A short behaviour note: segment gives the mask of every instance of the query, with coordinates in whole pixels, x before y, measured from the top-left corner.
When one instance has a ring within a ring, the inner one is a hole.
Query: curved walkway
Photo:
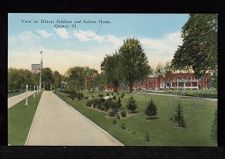
[[[33,122],[29,133],[27,138],[26,145],[45,145],[52,146],[50,145],[67,146],[123,146],[123,144],[121,143],[104,130],[91,121],[61,99],[54,94],[53,92],[49,91],[44,91],[40,100]]]
[[[18,95],[8,98],[8,110],[10,108],[21,101],[26,98],[26,92],[23,93]],[[34,92],[35,91],[28,91],[28,96],[32,95]]]

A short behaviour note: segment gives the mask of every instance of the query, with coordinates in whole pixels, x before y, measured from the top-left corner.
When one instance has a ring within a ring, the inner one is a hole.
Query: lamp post
[[[25,105],[28,105],[28,85],[26,85],[26,101]]]

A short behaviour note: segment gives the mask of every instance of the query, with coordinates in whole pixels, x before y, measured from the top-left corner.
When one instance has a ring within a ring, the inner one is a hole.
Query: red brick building
[[[135,90],[150,90],[169,89],[208,89],[209,87],[210,77],[210,73],[207,73],[200,79],[195,78],[195,77],[194,73],[186,72],[188,73],[168,73],[164,76],[150,76],[146,78],[142,81],[140,82],[134,83],[133,88]],[[106,85],[105,88],[107,90],[113,91],[113,86],[111,85]]]

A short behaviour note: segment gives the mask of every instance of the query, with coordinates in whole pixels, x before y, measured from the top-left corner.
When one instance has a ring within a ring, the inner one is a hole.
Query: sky
[[[59,71],[62,75],[66,72],[68,68],[75,66],[88,66],[96,69],[100,72],[100,64],[106,55],[112,54],[122,46],[123,42],[126,38],[133,37],[138,38],[148,58],[149,64],[154,69],[159,63],[164,64],[172,59],[177,47],[182,44],[182,40],[181,36],[182,26],[188,21],[188,14],[63,14],[50,14],[10,13],[8,16],[8,67],[31,69],[31,64],[40,63],[40,50],[43,54],[44,67],[46,67]]]

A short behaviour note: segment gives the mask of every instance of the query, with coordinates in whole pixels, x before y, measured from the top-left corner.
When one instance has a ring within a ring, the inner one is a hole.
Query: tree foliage
[[[130,109],[131,113],[134,113],[137,108],[136,100],[132,97],[130,97],[128,101],[127,107],[129,111]]]
[[[147,110],[146,108],[145,114],[150,117],[158,115],[157,114],[157,107],[153,100],[151,99],[149,103],[148,102]]]
[[[120,69],[120,73],[123,78],[124,81],[129,83],[130,91],[131,92],[133,87],[133,83],[137,81],[143,80],[145,77],[151,73],[151,68],[148,64],[148,60],[140,43],[139,40],[138,40],[134,38],[129,38],[125,40],[122,46],[120,47],[119,52]]]
[[[184,118],[183,113],[183,109],[180,102],[179,101],[176,109],[176,115],[174,117],[175,122],[177,123],[177,127],[179,127],[184,128],[185,126]]]
[[[183,25],[182,32],[183,44],[180,46],[178,48],[174,55],[172,62],[172,66],[174,70],[192,70],[194,71],[196,76],[198,77],[202,77],[206,72],[211,71],[212,73],[217,75],[217,66],[218,46],[217,48],[218,42],[218,27],[217,14],[190,14],[190,16],[188,20],[184,26]]]
[[[53,73],[51,69],[49,68],[43,68],[41,72],[42,83],[42,87],[46,89],[46,90],[50,90],[51,88],[51,86],[53,82]]]
[[[61,84],[62,80],[62,76],[58,71],[54,71],[53,74],[53,84],[55,88],[59,88]]]
[[[118,91],[117,87],[119,86],[119,82],[121,78],[121,75],[119,71],[120,70],[119,65],[119,56],[116,51],[115,54],[111,55],[106,55],[106,56],[101,64],[101,69],[103,72],[105,76],[107,83],[112,83],[114,88],[114,92],[118,92]]]

